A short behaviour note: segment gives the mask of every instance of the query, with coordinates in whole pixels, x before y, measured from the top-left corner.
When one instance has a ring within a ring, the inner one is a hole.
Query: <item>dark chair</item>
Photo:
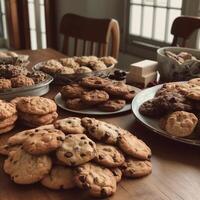
[[[172,44],[172,46],[179,46],[184,47],[186,46],[186,42],[187,40],[194,31],[200,28],[200,17],[184,16],[180,16],[175,19],[172,25],[171,32],[174,36]],[[178,42],[178,38],[181,38],[182,40],[182,41],[179,45]]]
[[[88,18],[73,14],[65,14],[61,21],[60,27],[60,31],[64,36],[63,48],[62,52],[68,55],[69,37],[74,38],[74,56],[78,55],[78,51],[82,47],[81,55],[95,55],[99,57],[104,56],[112,56],[116,58],[118,57],[119,49],[120,37],[119,26],[117,21],[113,19],[100,19]],[[81,40],[84,41],[81,46]]]

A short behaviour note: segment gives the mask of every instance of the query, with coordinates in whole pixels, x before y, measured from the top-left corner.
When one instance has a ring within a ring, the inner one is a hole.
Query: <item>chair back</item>
[[[184,47],[186,46],[186,42],[187,40],[194,31],[200,28],[200,17],[184,16],[180,16],[175,19],[172,25],[171,32],[174,36],[172,44],[172,46],[178,46]],[[179,45],[178,43],[178,39],[181,38],[182,40],[182,41]]]
[[[99,57],[104,56],[113,56],[114,58],[118,58],[120,35],[118,22],[114,19],[98,19],[83,17],[78,15],[72,14],[65,14],[61,21],[60,27],[60,31],[64,36],[63,48],[62,52],[68,55],[69,45],[69,39],[71,36],[74,40],[74,48],[73,53],[76,57],[81,47],[81,55],[95,55]],[[82,39],[82,45],[80,44]]]

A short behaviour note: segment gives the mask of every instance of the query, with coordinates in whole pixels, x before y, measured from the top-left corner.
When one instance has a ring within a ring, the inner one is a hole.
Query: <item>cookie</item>
[[[32,96],[34,97],[31,97],[23,99],[20,100],[18,104],[17,102],[17,109],[22,112],[26,113],[39,115],[43,115],[54,112],[57,110],[57,107],[54,101],[50,99],[42,97],[36,96]]]
[[[117,111],[122,109],[126,104],[126,101],[125,100],[117,99],[112,99],[114,100],[109,100],[104,103],[103,102],[100,106],[99,104],[99,107],[102,111],[111,112]]]
[[[17,113],[16,106],[11,103],[5,102],[7,101],[0,100],[0,120],[2,120],[10,117],[16,114]]]
[[[10,131],[14,128],[15,125],[14,124],[1,128],[0,129],[0,134],[6,133]]]
[[[91,73],[92,71],[89,67],[83,66],[82,66],[78,68],[77,69],[75,72],[77,74],[87,73]]]
[[[117,167],[123,164],[123,163],[125,159],[123,155],[120,150],[113,146],[109,145],[102,144],[98,144],[97,143],[96,148],[97,154],[96,152],[95,162],[106,167]]]
[[[82,56],[80,57],[76,57],[74,58],[76,62],[80,64],[80,66],[87,66],[90,61],[91,61],[90,57],[86,56]]]
[[[198,118],[192,113],[187,112],[183,111],[178,111],[171,114],[167,117],[166,122],[165,128],[167,132],[171,135],[178,137],[185,137],[191,134],[195,128],[198,122]]]
[[[93,91],[85,92],[83,93],[81,97],[81,100],[85,103],[89,105],[94,105],[102,103],[108,100],[109,98],[109,97],[108,93],[102,90],[91,90]]]
[[[101,57],[100,60],[104,62],[107,66],[111,66],[112,65],[117,64],[117,60],[114,58],[110,56],[106,57]]]
[[[69,117],[64,119],[58,120],[54,123],[56,124],[54,124],[56,128],[62,131],[66,134],[83,134],[85,132],[85,128],[83,127],[81,123],[81,119],[77,117]]]
[[[131,91],[128,92],[130,93],[125,94],[122,98],[128,102],[132,101],[136,94],[137,93],[133,90]]]
[[[36,71],[32,72],[29,72],[27,75],[27,77],[31,78],[34,82],[36,84],[38,84],[47,80],[47,75],[44,73],[40,71]]]
[[[122,170],[121,172],[120,168],[116,167],[118,168],[110,168],[110,169],[112,172],[118,184],[121,180],[122,178]]]
[[[55,129],[36,129],[29,131],[28,137],[26,137],[22,144],[24,150],[33,155],[39,155],[48,153],[55,150],[61,146],[65,138],[65,136],[63,132],[59,130]]]
[[[44,177],[41,181],[41,184],[46,187],[52,189],[69,189],[75,187],[73,172],[74,171],[70,168],[69,168],[62,166],[54,166],[51,170],[49,174]]]
[[[81,80],[81,85],[84,85],[82,86],[94,89],[103,89],[106,85],[110,83],[110,80],[105,79],[100,77],[94,76],[88,76],[90,77],[86,77]]]
[[[151,150],[143,141],[139,139],[135,136],[127,131],[126,131],[118,137],[118,143],[117,143],[121,150],[128,155],[132,156],[139,159],[149,159],[151,156]]]
[[[189,84],[194,84],[200,86],[200,78],[195,78],[188,81]]]
[[[16,97],[9,102],[13,104],[16,106],[18,102],[22,99],[25,99],[30,97],[31,96],[28,96],[24,97]]]
[[[76,71],[72,68],[68,67],[64,67],[60,70],[60,74],[74,74],[75,72]]]
[[[91,140],[84,134],[68,134],[70,135],[66,135],[65,139],[61,146],[57,151],[56,154],[58,159],[66,164],[66,165],[71,166],[75,166],[80,165],[87,162],[91,160],[95,157],[96,151],[96,144]]]
[[[152,165],[150,161],[145,160],[143,161],[131,158],[128,158],[125,162],[121,168],[122,172],[125,177],[132,178],[137,178],[149,175],[152,171]]]
[[[44,72],[51,74],[59,73],[63,68],[63,65],[58,61],[54,59],[50,59],[52,60],[48,60],[46,63],[45,62],[43,66],[41,66],[41,70]]]
[[[200,86],[195,86],[197,87],[194,87],[190,89],[189,90],[187,96],[187,98],[194,100],[195,100],[199,101],[200,99]]]
[[[5,89],[11,88],[12,86],[11,85],[11,81],[8,79],[0,78],[0,90]]]
[[[75,84],[70,84],[62,87],[61,91],[60,92],[63,99],[67,99],[80,98],[82,94],[85,90],[85,89],[78,84],[74,83]]]
[[[8,78],[8,79],[22,75],[26,76],[28,72],[28,71],[26,67],[24,67],[17,65],[13,65],[10,64],[6,65],[7,66],[1,68],[0,71],[1,71],[0,73],[4,78]]]
[[[30,114],[21,112],[18,113],[20,119],[23,123],[24,121],[33,125],[39,126],[52,123],[53,122],[57,119],[58,115],[57,112],[47,113],[49,114],[43,115]]]
[[[105,63],[99,60],[96,61],[89,61],[88,66],[89,67],[93,70],[95,71],[99,71],[107,69],[107,66],[104,64]]]
[[[83,118],[82,119],[82,123],[85,128],[86,128],[87,132],[90,136],[91,137],[98,141],[100,141],[107,144],[115,144],[117,143],[117,139],[120,133],[124,132],[123,131],[122,129],[114,125],[101,121],[94,119],[96,118],[91,118],[85,117]]]
[[[102,167],[96,165],[91,163],[87,163],[85,164],[80,166],[76,169],[75,180],[76,183],[78,187],[82,188],[87,190],[90,195],[94,197],[98,197],[105,198],[112,195],[116,192],[116,180],[113,174],[109,169]]]
[[[112,83],[105,86],[104,90],[107,92],[108,92],[109,95],[118,96],[123,96],[129,93],[129,91],[128,87],[125,83],[118,81],[114,82],[112,82]]]
[[[20,148],[18,148],[18,150],[10,152],[9,157],[5,160],[3,168],[4,168],[5,173],[9,174],[14,182],[20,184],[31,184],[40,181],[45,175],[49,173],[51,166],[52,165],[51,160],[47,155],[37,156],[30,155]]]
[[[73,99],[67,99],[65,102],[65,106],[70,109],[75,110],[81,110],[86,108],[89,106],[86,106],[80,98],[75,98]]]
[[[3,155],[8,156],[11,151],[15,151],[21,146],[17,145],[13,146],[6,144],[1,146],[0,147],[0,154]]]
[[[30,78],[23,75],[20,75],[16,77],[9,79],[11,80],[12,88],[16,88],[20,87],[31,86],[35,84],[33,80],[33,79]]]
[[[74,58],[63,58],[59,60],[64,67],[66,67],[71,68],[75,70],[79,68],[79,64],[76,62],[75,62]]]
[[[15,113],[14,115],[8,118],[4,118],[6,119],[0,121],[0,129],[1,129],[14,124],[17,119],[17,115]]]

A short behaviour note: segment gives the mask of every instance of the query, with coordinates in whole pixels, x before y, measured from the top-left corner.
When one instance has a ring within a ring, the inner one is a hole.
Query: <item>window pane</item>
[[[173,10],[169,10],[168,26],[167,35],[167,42],[171,43],[173,38],[173,37],[170,32],[171,31],[171,27],[173,22],[175,18],[181,15],[181,11],[179,10],[171,9]]]
[[[30,36],[31,42],[31,49],[34,49],[32,50],[37,49],[37,40],[36,31],[34,30],[32,30],[31,29],[30,34],[31,38]]]
[[[42,33],[41,35],[42,41],[42,48],[46,48],[47,47],[46,42],[46,33]]]
[[[5,0],[1,0],[1,12],[4,13],[5,13]]]
[[[153,5],[154,4],[154,0],[145,0],[142,2],[146,5]]]
[[[167,5],[167,0],[157,0],[156,3],[156,5],[161,6],[162,6],[166,7]]]
[[[36,28],[35,23],[35,8],[34,3],[29,3],[28,5],[29,19],[29,23],[30,29],[35,29]]]
[[[144,6],[143,17],[142,36],[149,38],[153,37],[152,36],[152,32],[153,18],[153,7]]]
[[[142,0],[131,0],[131,3],[142,3]]]
[[[7,28],[6,17],[4,13],[2,16],[3,29],[4,33],[4,38],[8,39],[6,38],[8,38],[7,33]]]
[[[44,5],[40,5],[40,20],[41,32],[45,32],[46,31],[45,22],[45,14]]]
[[[178,8],[182,8],[182,0],[170,0],[170,2],[169,6],[172,7]]]
[[[130,16],[129,29],[129,33],[131,34],[140,35],[141,21],[141,6],[136,5],[132,5],[131,7],[130,5]]]
[[[156,9],[155,13],[156,11],[155,28],[154,39],[162,41],[164,41],[165,37],[165,31],[166,19],[166,15],[167,9],[165,8],[156,8]]]

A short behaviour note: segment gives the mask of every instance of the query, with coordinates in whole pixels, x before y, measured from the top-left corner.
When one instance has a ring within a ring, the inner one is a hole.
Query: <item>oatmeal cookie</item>
[[[142,177],[148,175],[152,172],[152,166],[151,162],[146,160],[144,161],[139,160],[131,158],[128,158],[124,163],[122,167],[121,168],[122,172],[125,177],[133,178],[137,178]]]
[[[72,68],[68,67],[63,67],[60,71],[61,74],[74,74],[75,72],[76,71]]]
[[[66,164],[66,165],[71,166],[75,166],[80,165],[87,162],[91,160],[95,157],[96,151],[96,144],[84,134],[70,134],[66,135],[65,139],[61,147],[57,150],[56,154],[58,159]]]
[[[73,169],[61,166],[54,166],[51,170],[49,174],[44,177],[41,181],[41,184],[46,187],[52,189],[69,189],[75,187],[73,172]]]
[[[32,78],[27,77],[23,75],[21,75],[10,79],[11,81],[12,87],[15,88],[27,86],[31,86],[35,84]]]
[[[100,60],[104,62],[108,67],[114,64],[117,64],[117,60],[114,58],[110,56],[106,57],[101,57]]]
[[[45,73],[38,71],[33,71],[35,72],[30,72],[26,75],[30,78],[33,79],[34,83],[37,84],[43,82],[47,79],[47,75]]]
[[[97,163],[106,167],[117,167],[123,164],[124,160],[125,160],[123,155],[120,150],[113,146],[109,145],[102,144],[98,143],[96,147],[97,151],[96,155],[95,160]]]
[[[105,62],[99,61],[90,61],[88,64],[88,68],[89,66],[92,70],[97,71],[99,71],[107,69],[107,66],[103,63]]]
[[[179,137],[183,137],[187,136],[191,134],[195,128],[198,122],[198,118],[192,113],[187,112],[183,111],[178,111],[169,115],[166,120],[166,124],[165,127],[167,132],[172,135],[175,136]]]
[[[83,165],[78,167],[76,170],[75,181],[78,187],[85,189],[87,189],[89,193],[91,196],[104,198],[113,195],[116,191],[116,180],[113,174],[109,169],[102,167],[96,165],[91,163],[87,163]]]
[[[54,74],[59,72],[63,69],[63,65],[58,61],[54,59],[50,59],[52,60],[48,60],[41,68],[42,71],[47,73],[50,74]]]
[[[187,96],[187,98],[198,101],[200,100],[200,86],[195,86],[197,87],[194,87],[190,89],[189,90]]]
[[[118,143],[117,143],[121,150],[127,154],[136,158],[146,160],[144,159],[149,159],[151,156],[151,150],[143,141],[139,139],[135,136],[127,131],[123,133],[118,137]]]
[[[81,119],[77,117],[69,117],[64,119],[58,120],[54,124],[56,128],[62,131],[66,134],[83,134],[85,133],[85,129],[82,125],[81,123]]]
[[[17,113],[16,106],[11,103],[9,103],[3,100],[0,100],[0,120],[2,120],[10,117],[16,114]]]
[[[11,85],[11,81],[8,79],[0,78],[0,90],[5,89],[11,88],[12,86]]]
[[[99,104],[105,102],[109,99],[109,97],[108,93],[102,90],[91,90],[93,91],[85,92],[83,93],[81,97],[81,100],[85,103],[89,105],[94,105]]]
[[[17,115],[15,114],[10,117],[6,118],[2,120],[0,120],[0,129],[4,128],[11,125],[15,125],[13,124],[15,123],[17,119]]]
[[[11,176],[11,178],[15,183],[22,184],[31,184],[39,181],[47,174],[48,174],[51,168],[52,164],[51,160],[47,155],[35,156],[29,154],[20,148],[19,148],[15,151],[10,152],[9,157],[5,160],[4,165],[4,171]]]
[[[14,124],[1,128],[0,129],[0,134],[6,133],[10,131],[14,128],[15,125]]]
[[[71,68],[75,70],[79,68],[79,64],[76,62],[75,62],[74,58],[64,58],[60,59],[61,64],[65,67],[67,67]]]
[[[80,67],[76,69],[75,73],[79,74],[86,73],[90,73],[93,71],[88,67],[84,66],[80,66]]]

